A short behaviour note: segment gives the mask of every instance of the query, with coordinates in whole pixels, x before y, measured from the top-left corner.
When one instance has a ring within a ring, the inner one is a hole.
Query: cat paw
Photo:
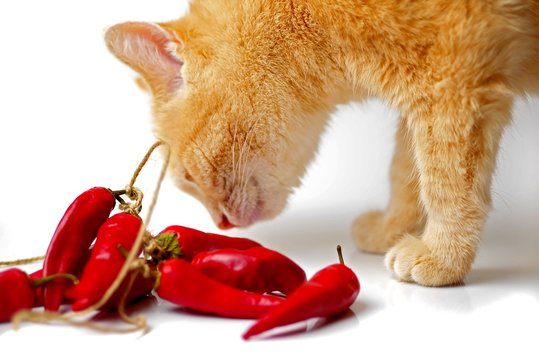
[[[384,253],[392,246],[388,244],[383,237],[382,231],[383,219],[383,211],[372,211],[364,214],[355,220],[352,227],[353,237],[358,248],[366,252],[375,253]]]
[[[383,211],[372,211],[364,214],[354,221],[352,229],[353,237],[358,248],[365,252],[382,254],[388,251],[399,239],[402,235],[413,227],[401,220],[405,217],[387,217]]]
[[[462,283],[468,269],[457,266],[448,266],[443,261],[442,257],[433,253],[421,240],[411,235],[405,235],[395,246],[390,249],[385,258],[386,267],[401,281],[410,282],[414,282],[421,285],[434,287],[438,286],[453,285]],[[447,254],[447,259],[452,254]]]

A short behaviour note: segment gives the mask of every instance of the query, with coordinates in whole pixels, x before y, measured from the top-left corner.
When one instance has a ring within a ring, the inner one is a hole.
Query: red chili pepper
[[[99,301],[116,278],[125,261],[125,256],[120,249],[124,249],[129,252],[135,241],[142,222],[138,216],[125,213],[119,213],[112,216],[100,227],[94,247],[92,249],[90,257],[82,273],[79,284],[71,287],[65,293],[66,297],[73,301],[72,308],[75,311],[82,310],[90,306]]]
[[[76,278],[79,278],[85,265],[86,265],[91,253],[91,247],[85,251],[81,262],[77,265],[75,270],[72,275]],[[43,306],[43,286],[35,286],[34,289],[35,296],[35,300],[34,307],[38,307]],[[28,275],[31,280],[39,280],[43,278],[43,269],[40,269]],[[62,305],[70,303],[64,297],[62,301]],[[63,276],[58,279],[65,278],[65,276]]]
[[[160,277],[160,283],[156,290],[159,297],[178,305],[194,310],[226,317],[237,318],[247,318],[251,319],[258,318],[277,306],[284,300],[274,295],[266,295],[244,291],[221,283],[207,276],[198,270],[193,264],[181,259],[171,259],[163,262],[159,265]]]
[[[153,278],[144,278],[140,273],[134,281],[134,282],[125,299],[125,303],[128,304],[140,299],[152,293],[154,282]],[[131,273],[126,276],[126,278],[120,286],[113,294],[107,303],[102,308],[114,308],[118,307],[132,273]],[[34,304],[33,307],[38,307],[43,306],[42,297],[42,286],[35,286],[33,289],[35,296]],[[43,278],[43,270],[40,269],[28,275],[31,280],[39,280]],[[61,304],[70,304],[72,301],[65,296]],[[80,272],[76,272],[75,276],[80,275]],[[67,291],[69,292],[69,287]]]
[[[38,307],[43,306],[43,288],[41,287],[34,287],[33,290],[35,296],[34,299],[34,303],[33,307]],[[43,269],[40,269],[28,275],[28,276],[31,280],[35,280],[39,279],[43,277]]]
[[[191,262],[202,272],[216,280],[239,289],[260,293],[278,291],[284,294],[289,294],[306,281],[305,271],[297,264],[289,258],[279,252],[263,247],[256,247],[245,250],[229,249],[221,249],[198,253]]]
[[[243,338],[246,339],[277,327],[292,324],[301,321],[316,317],[327,317],[339,314],[347,309],[353,304],[359,293],[360,289],[360,284],[354,272],[348,267],[341,263],[337,263],[326,267],[315,273],[311,279],[305,283],[295,291],[279,306],[258,320],[243,334]]]
[[[58,273],[73,273],[77,266],[83,259],[89,247],[95,238],[99,228],[109,216],[115,204],[115,199],[111,191],[102,187],[94,187],[79,195],[68,208],[58,225],[50,243],[44,259],[43,273],[45,277]],[[57,311],[61,305],[65,288],[71,284],[62,280],[57,280],[47,285],[43,291],[43,301],[46,310]]]
[[[18,311],[26,309],[30,309],[35,306],[36,298],[36,294],[35,289],[50,281],[59,279],[59,277],[68,278],[72,281],[78,280],[74,276],[67,274],[54,274],[47,278],[37,277],[39,271],[29,275],[25,272],[17,268],[13,268],[0,272],[0,323],[10,321],[11,317]]]
[[[152,278],[146,278],[139,272],[136,277],[128,293],[125,298],[125,303],[126,305],[134,302],[151,294],[154,286],[155,280]],[[122,283],[107,302],[102,308],[106,309],[117,308],[119,305],[126,290],[126,288],[134,271],[139,271],[137,270],[132,270],[126,277]]]
[[[30,285],[30,282],[28,276],[24,271],[15,268],[0,272],[0,323],[10,321],[12,316],[18,311],[25,309],[30,309],[33,307],[35,298],[34,291]]]
[[[246,238],[231,237],[223,235],[204,232],[190,228],[177,225],[173,225],[168,227],[161,231],[155,239],[157,242],[165,247],[174,247],[177,243],[180,249],[176,249],[175,257],[180,256],[186,260],[191,261],[195,255],[201,252],[225,248],[244,249],[261,246],[261,244]]]

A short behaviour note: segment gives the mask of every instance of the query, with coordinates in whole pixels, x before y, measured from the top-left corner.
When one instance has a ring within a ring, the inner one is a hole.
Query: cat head
[[[257,221],[273,218],[282,211],[293,188],[300,184],[300,179],[316,150],[330,107],[327,94],[328,85],[319,74],[320,60],[316,46],[306,33],[300,41],[283,41],[283,30],[270,15],[259,9],[247,9],[251,5],[237,1],[234,6],[215,1],[202,5],[195,1],[187,15],[179,20],[166,23],[127,22],[113,26],[106,31],[105,39],[110,52],[140,74],[152,95],[153,111],[156,136],[169,144],[172,151],[171,168],[172,176],[179,187],[197,198],[206,206],[219,228],[244,227]]]

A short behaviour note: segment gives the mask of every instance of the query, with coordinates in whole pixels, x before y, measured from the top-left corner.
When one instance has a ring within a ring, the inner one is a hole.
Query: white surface
[[[383,257],[359,253],[352,243],[349,230],[352,219],[363,211],[384,206],[388,196],[388,173],[396,114],[377,102],[345,107],[336,114],[319,155],[286,212],[274,221],[231,233],[254,238],[296,260],[310,274],[336,260],[333,247],[340,242],[344,248],[346,262],[356,270],[363,287],[357,302],[343,318],[302,334],[262,341],[244,342],[239,337],[251,322],[192,315],[161,303],[138,308],[152,328],[148,334],[106,335],[69,327],[26,324],[16,333],[6,324],[0,325],[0,358],[73,358],[94,358],[111,353],[129,358],[172,356],[176,358],[289,358],[290,351],[305,356],[376,359],[381,358],[492,358],[539,359],[536,345],[539,316],[539,168],[539,102],[535,98],[527,103],[519,101],[515,109],[515,124],[506,134],[494,185],[495,208],[485,230],[484,241],[465,287],[432,289],[396,282],[383,267]],[[178,17],[186,8],[186,1],[92,1],[0,1],[0,156],[2,173],[0,177],[0,260],[42,255],[64,210],[76,195],[94,185],[122,188],[152,140],[148,98],[134,85],[132,72],[107,53],[100,36],[104,27],[126,20],[166,20]],[[175,223],[217,233],[204,207],[165,181],[150,228],[156,230]],[[154,156],[138,183],[149,198],[160,164],[159,156]],[[35,269],[39,264],[24,267]]]

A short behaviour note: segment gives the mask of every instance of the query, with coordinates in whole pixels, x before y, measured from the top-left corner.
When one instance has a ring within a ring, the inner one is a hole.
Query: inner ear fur
[[[171,94],[179,90],[182,86],[181,69],[184,62],[177,56],[177,49],[182,45],[181,41],[168,30],[154,23],[138,22],[127,22],[112,26],[105,32],[105,41],[109,50],[120,60],[139,73],[154,94]]]

